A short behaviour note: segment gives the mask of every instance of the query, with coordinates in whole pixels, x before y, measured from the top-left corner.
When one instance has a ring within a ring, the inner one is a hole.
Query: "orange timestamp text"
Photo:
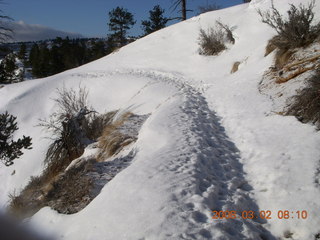
[[[234,211],[212,211],[212,219],[266,219],[266,220],[275,218],[280,219],[301,219],[303,220],[308,218],[308,212],[305,210],[292,211],[286,210],[281,210],[274,212],[273,212],[269,210],[262,210],[260,211],[240,211],[242,212]]]

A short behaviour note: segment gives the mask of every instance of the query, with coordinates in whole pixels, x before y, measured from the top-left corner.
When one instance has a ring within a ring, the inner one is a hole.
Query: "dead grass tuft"
[[[278,49],[275,56],[275,66],[277,70],[282,69],[290,60],[290,59],[294,53],[295,52],[290,50],[286,50]]]
[[[278,36],[276,36],[274,37],[268,41],[268,43],[265,50],[265,56],[264,54],[265,58],[267,56],[275,50],[277,49],[276,41],[277,41]]]
[[[100,115],[95,114],[91,116],[90,116],[89,120],[84,123],[83,124],[82,129],[83,127],[84,131],[89,139],[96,141],[102,134],[104,127],[112,123],[114,117],[117,113],[117,111],[113,111]]]
[[[120,130],[121,126],[125,123],[132,114],[128,112],[120,116],[116,121],[111,124],[107,125],[104,129],[102,135],[99,139],[99,147],[101,151],[98,156],[98,161],[103,161],[104,159],[114,155],[120,152],[123,148],[131,143],[136,140],[130,136],[123,134]]]

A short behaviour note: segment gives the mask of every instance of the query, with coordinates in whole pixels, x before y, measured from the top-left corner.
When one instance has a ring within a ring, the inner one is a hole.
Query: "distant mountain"
[[[61,37],[64,38],[68,36],[70,38],[83,38],[83,35],[76,33],[66,32],[58,30],[44,26],[36,24],[29,24],[22,22],[24,21],[19,21],[17,22],[11,22],[7,23],[9,28],[13,30],[13,39],[10,40],[10,42],[18,42],[37,41],[49,39],[53,39],[57,37]]]

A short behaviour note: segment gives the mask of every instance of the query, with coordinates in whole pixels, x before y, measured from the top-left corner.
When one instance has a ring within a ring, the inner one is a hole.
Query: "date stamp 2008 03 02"
[[[300,219],[304,220],[308,218],[308,212],[305,210],[292,211],[286,210],[280,210],[275,212],[268,210],[263,210],[261,211],[243,211],[239,212],[235,211],[212,211],[212,219],[260,219],[266,219],[266,220],[275,218],[280,219]]]

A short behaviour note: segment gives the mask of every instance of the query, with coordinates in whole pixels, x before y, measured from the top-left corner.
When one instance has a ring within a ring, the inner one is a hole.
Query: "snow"
[[[28,181],[29,177],[41,173],[45,151],[48,145],[47,134],[37,127],[38,119],[48,117],[56,107],[52,100],[57,94],[55,89],[63,86],[76,88],[80,83],[89,89],[89,101],[99,113],[118,109],[131,111],[137,114],[151,114],[140,130],[137,142],[130,146],[136,152],[130,164],[105,185],[99,195],[83,210],[73,215],[61,215],[47,207],[42,209],[30,219],[30,224],[54,235],[60,239],[276,239],[292,233],[291,239],[313,239],[319,231],[320,191],[315,182],[318,173],[320,154],[319,146],[320,136],[313,126],[299,123],[294,117],[284,117],[274,113],[274,103],[270,97],[259,92],[259,86],[264,74],[272,65],[273,55],[263,57],[266,43],[275,33],[266,25],[262,24],[256,10],[270,8],[270,0],[254,0],[250,3],[201,15],[159,31],[135,42],[104,58],[86,65],[48,78],[7,85],[0,89],[0,111],[7,110],[18,117],[20,129],[15,136],[30,135],[33,139],[33,150],[28,151],[9,168],[0,167],[0,204],[5,205],[8,200],[8,193],[20,190]],[[206,28],[219,19],[234,29],[236,43],[217,56],[209,57],[199,56],[197,43],[200,28]],[[267,221],[259,219],[212,219],[212,210],[233,212],[270,210],[273,218]],[[288,219],[277,219],[278,210],[293,212],[307,210],[308,219],[298,219],[295,213]],[[289,7],[288,3],[303,4],[304,0],[275,0],[275,5],[284,13]],[[241,61],[240,69],[234,74],[229,74],[235,61]],[[319,20],[320,7],[319,3],[314,11]],[[284,100],[276,108],[284,107]]]

